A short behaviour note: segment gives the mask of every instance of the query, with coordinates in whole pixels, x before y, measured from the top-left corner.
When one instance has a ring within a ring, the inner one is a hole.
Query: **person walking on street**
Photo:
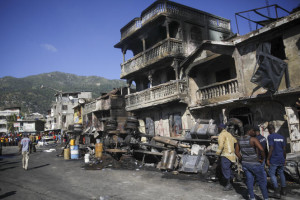
[[[281,135],[275,132],[275,128],[273,124],[269,124],[267,128],[270,134],[268,137],[269,151],[268,157],[267,160],[267,164],[269,167],[269,173],[274,189],[274,193],[272,193],[272,197],[281,199],[281,195],[286,195],[286,181],[284,173],[284,168],[286,157],[286,143],[285,138]],[[280,189],[277,182],[276,171],[277,171],[280,177],[281,183],[281,191]]]
[[[246,125],[244,128],[245,136],[241,136],[238,143],[235,146],[235,152],[237,157],[238,157],[242,164],[242,168],[246,176],[246,183],[249,195],[251,200],[255,198],[253,190],[254,180],[254,178],[258,181],[260,189],[264,199],[268,199],[267,184],[265,181],[265,178],[264,169],[261,164],[265,158],[265,155],[263,147],[255,136],[254,128],[250,125]],[[256,150],[257,149],[260,151],[261,155],[261,159],[258,158]]]
[[[26,170],[28,169],[29,153],[30,145],[31,141],[30,140],[27,136],[28,135],[24,134],[24,138],[22,139],[20,143],[22,152],[22,164],[24,169]]]
[[[231,168],[232,164],[236,162],[236,156],[234,150],[234,145],[237,141],[232,135],[232,134],[225,130],[226,126],[224,124],[220,124],[218,128],[218,129],[220,133],[218,137],[218,149],[216,153],[217,155],[221,156],[221,165],[222,173],[226,181],[226,184],[223,190],[225,191],[232,190],[232,186],[231,182],[233,178],[233,174]]]

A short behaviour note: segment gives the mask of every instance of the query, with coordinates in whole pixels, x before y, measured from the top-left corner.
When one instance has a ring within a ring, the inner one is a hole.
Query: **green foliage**
[[[14,114],[6,117],[7,123],[7,130],[10,132],[14,133],[16,128],[14,126],[14,122],[18,121],[17,120],[17,118],[16,114]]]
[[[110,91],[114,88],[125,86],[127,84],[122,80],[109,80],[102,77],[92,76],[77,76],[77,75],[59,72],[51,72],[22,78],[6,77],[0,78],[0,108],[2,109],[6,107],[18,106],[21,107],[22,111],[27,113],[30,112],[37,112],[41,113],[46,114],[51,107],[52,102],[55,101],[55,91],[48,88],[41,89],[41,85],[42,85],[66,92],[71,92],[88,91],[92,92],[94,98],[100,97],[101,93],[105,93]]]

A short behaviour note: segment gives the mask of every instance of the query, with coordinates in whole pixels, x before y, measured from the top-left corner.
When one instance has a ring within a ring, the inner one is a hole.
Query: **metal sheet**
[[[280,59],[271,55],[268,46],[271,45],[267,43],[263,43],[258,47],[257,52],[257,65],[259,66],[257,70],[253,75],[250,81],[253,83],[257,84],[259,86],[272,92],[276,92],[277,91],[281,81],[283,75],[287,67],[287,63],[286,63]]]

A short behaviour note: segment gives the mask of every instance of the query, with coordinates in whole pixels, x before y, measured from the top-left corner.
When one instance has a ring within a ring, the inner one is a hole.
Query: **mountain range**
[[[0,79],[0,109],[11,107],[21,107],[21,111],[24,113],[29,113],[38,112],[42,114],[46,114],[48,109],[50,110],[52,102],[56,100],[54,96],[56,94],[55,90],[66,92],[73,92],[88,91],[92,92],[93,98],[97,98],[103,93],[109,92],[114,88],[123,87],[126,85],[125,81],[118,79],[110,80],[102,77],[96,76],[80,76],[68,73],[58,72],[53,72],[49,73],[45,73],[37,75],[28,76],[23,78],[17,78],[9,76],[4,77]],[[42,84],[44,87],[40,88]]]

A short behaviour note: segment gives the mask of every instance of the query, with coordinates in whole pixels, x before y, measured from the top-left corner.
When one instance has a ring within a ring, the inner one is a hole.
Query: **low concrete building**
[[[35,135],[40,133],[44,131],[44,126],[45,122],[42,120],[36,119],[38,120],[23,119],[25,120],[21,119],[23,120],[18,120],[18,121],[14,123],[14,125],[17,129],[17,132],[20,133],[29,133]]]
[[[20,116],[21,108],[19,107],[13,107],[11,108],[5,108],[5,109],[0,111],[0,134],[7,134],[9,133],[7,123],[8,125],[7,118],[8,117],[14,115],[16,115],[18,117]]]

